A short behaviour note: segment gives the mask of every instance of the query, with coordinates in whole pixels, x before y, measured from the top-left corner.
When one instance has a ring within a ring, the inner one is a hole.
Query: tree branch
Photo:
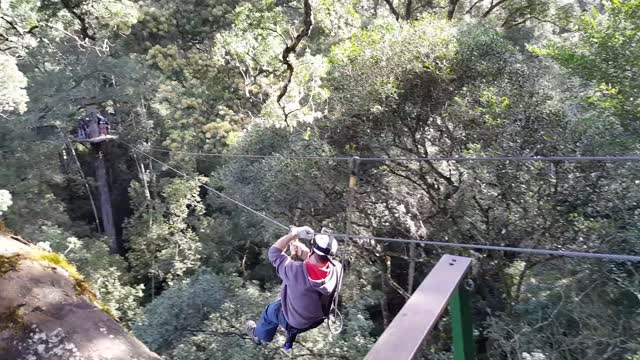
[[[488,17],[491,13],[491,12],[504,3],[509,0],[500,0],[496,2],[491,4],[490,6],[485,12],[482,16],[482,18],[484,18]]]
[[[557,27],[561,27],[562,26],[550,20],[543,19],[537,16],[532,15],[530,16],[525,18],[521,20],[514,23],[508,24],[506,19],[505,22],[501,25],[506,29],[510,29],[523,24],[530,20],[536,20],[542,22],[551,24]]]
[[[387,274],[386,279],[390,286],[394,289],[407,300],[412,296],[406,292],[402,287],[393,280],[389,274]]]
[[[392,0],[384,0],[387,5],[388,5],[389,9],[394,16],[396,20],[398,20],[400,19],[400,15],[398,11],[395,8],[393,4]]]
[[[80,30],[83,38],[83,40],[89,39],[95,41],[96,41],[95,35],[90,33],[89,27],[88,27],[86,19],[82,16],[76,11],[76,6],[72,4],[71,0],[61,0],[61,3],[66,10],[74,17],[79,21],[81,26]]]
[[[471,14],[472,11],[475,7],[477,5],[483,1],[485,0],[478,0],[474,2],[465,13],[466,14]]]
[[[394,289],[407,300],[411,297],[411,295],[405,291],[402,287],[393,280],[391,276],[391,261],[389,257],[386,257],[385,266],[386,264],[386,280],[390,286]]]
[[[285,47],[282,54],[282,63],[286,66],[288,73],[287,81],[285,83],[277,97],[277,102],[283,112],[285,122],[286,124],[289,113],[286,112],[285,107],[281,104],[281,100],[283,99],[287,92],[293,76],[294,68],[289,59],[290,54],[295,52],[297,48],[304,38],[308,37],[311,31],[312,25],[313,27],[312,11],[310,0],[304,0],[304,17],[303,21],[304,27],[296,36],[293,43]]]

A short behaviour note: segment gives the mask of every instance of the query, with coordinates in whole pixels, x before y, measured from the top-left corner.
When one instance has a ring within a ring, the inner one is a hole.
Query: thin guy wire
[[[629,156],[549,156],[545,157],[527,156],[505,156],[483,157],[401,157],[397,158],[381,157],[359,157],[359,161],[385,162],[402,161],[441,161],[464,162],[515,161],[567,161],[571,162],[592,161],[614,162],[625,161],[640,161],[640,155],[631,155]],[[209,153],[197,152],[178,151],[154,148],[150,148],[149,150],[160,152],[201,156],[208,156],[238,158],[263,159],[285,159],[308,160],[343,161],[350,161],[353,157],[298,156],[262,155],[244,154]]]
[[[289,228],[285,225],[261,213],[238,201],[216,190],[205,184],[202,184],[205,188],[226,199],[247,210],[284,229],[288,230]],[[118,141],[128,146],[134,150],[147,157],[170,169],[186,178],[190,178],[190,176],[183,172],[175,168],[136,148],[118,139]]]
[[[337,238],[349,239],[349,238],[381,241],[386,242],[411,243],[435,246],[439,246],[474,249],[480,250],[503,251],[541,255],[561,256],[566,257],[593,258],[616,261],[629,261],[640,262],[640,256],[617,254],[597,253],[555,250],[524,248],[470,244],[444,242],[409,239],[402,239],[344,234],[330,234]],[[255,214],[284,229],[289,229],[287,226],[218,191],[204,184],[205,188]],[[185,177],[189,178],[188,174],[178,170],[148,154],[120,140],[118,140],[129,147]]]

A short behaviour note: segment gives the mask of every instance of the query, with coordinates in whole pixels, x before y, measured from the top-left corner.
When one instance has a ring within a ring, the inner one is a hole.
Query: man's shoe
[[[255,336],[255,331],[256,325],[254,321],[250,320],[248,320],[245,325],[246,332],[247,334],[250,338],[256,345],[260,345],[261,343],[260,339]]]

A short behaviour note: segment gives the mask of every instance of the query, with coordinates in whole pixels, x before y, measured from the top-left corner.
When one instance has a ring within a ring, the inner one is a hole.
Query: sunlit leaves
[[[155,281],[165,281],[171,284],[192,273],[200,264],[200,245],[194,230],[204,212],[198,193],[201,180],[197,179],[170,179],[163,184],[162,198],[148,202],[137,211],[134,218],[130,220],[127,229],[127,234],[130,249],[128,257],[132,265],[132,273],[141,278],[148,277]],[[145,201],[141,197],[138,201]]]
[[[214,274],[207,272],[202,272],[167,290],[144,308],[142,315],[133,328],[134,334],[144,341],[153,351],[166,350],[175,345],[178,340],[190,336],[214,312],[218,310],[225,300],[225,290],[220,278]]]
[[[637,118],[640,113],[640,98],[636,95],[640,89],[640,81],[638,81],[637,70],[640,66],[640,16],[640,1],[633,0],[621,2],[613,2],[606,7],[607,12],[603,15],[596,11],[583,17],[579,23],[580,27],[579,38],[570,45],[562,44],[554,44],[544,49],[533,49],[539,54],[551,57],[580,77],[593,82],[595,87],[594,94],[588,98],[590,102],[601,107],[607,112],[616,114],[623,120],[622,124],[634,134],[638,135]],[[614,93],[606,89],[615,89]]]
[[[25,89],[27,85],[27,79],[16,65],[16,60],[9,56],[0,53],[0,78],[2,78],[3,85],[0,89],[0,115],[6,115],[10,112],[15,111],[19,113],[26,111],[26,106],[28,99],[27,93]]]
[[[5,189],[0,189],[0,215],[9,208],[12,204],[11,196],[10,192]]]

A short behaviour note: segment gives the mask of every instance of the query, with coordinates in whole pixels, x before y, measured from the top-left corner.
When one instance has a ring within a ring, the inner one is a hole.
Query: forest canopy
[[[283,335],[267,346],[255,347],[244,333],[245,320],[257,318],[267,304],[277,298],[281,282],[267,258],[267,249],[286,231],[219,195],[230,197],[283,224],[330,228],[337,233],[486,245],[640,255],[640,163],[636,161],[360,161],[356,188],[349,188],[350,158],[524,157],[637,156],[640,152],[640,0],[270,0],[248,1],[226,0],[57,1],[10,0],[0,3],[0,227],[63,255],[79,269],[109,312],[152,350],[168,359],[269,359],[282,357]],[[298,337],[297,358],[361,359],[444,253],[472,257],[474,342],[478,359],[577,360],[640,360],[640,264],[362,240],[350,242],[341,259],[348,264],[339,305],[345,320],[341,334],[328,337],[324,326]],[[446,313],[418,358],[453,359],[450,319]]]

